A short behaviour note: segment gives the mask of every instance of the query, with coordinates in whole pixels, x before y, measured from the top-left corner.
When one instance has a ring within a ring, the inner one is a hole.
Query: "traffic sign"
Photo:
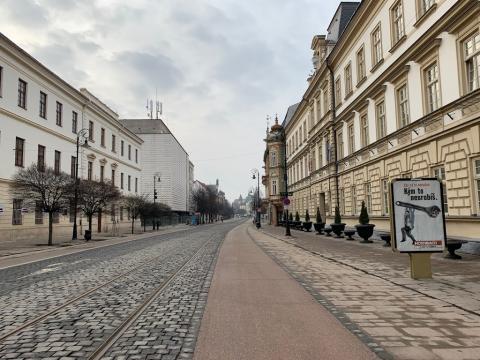
[[[290,199],[289,198],[285,198],[283,201],[283,204],[288,206],[289,204],[290,206]]]

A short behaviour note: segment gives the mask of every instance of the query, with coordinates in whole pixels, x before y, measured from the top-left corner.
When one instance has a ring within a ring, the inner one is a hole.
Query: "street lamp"
[[[253,169],[252,172],[252,179],[257,179],[257,195],[256,210],[255,208],[256,214],[256,227],[259,228],[261,227],[261,223],[260,212],[259,210],[261,206],[260,201],[260,189],[259,185],[260,175],[258,170],[257,169]]]
[[[75,167],[75,171],[74,202],[74,216],[72,236],[72,240],[77,240],[77,217],[78,195],[78,184],[79,180],[78,176],[79,160],[79,154],[80,138],[84,139],[82,146],[88,146],[87,134],[89,130],[84,128],[77,132],[76,141],[76,152]]]
[[[156,181],[160,182],[161,180],[159,173],[155,173],[153,177],[153,200],[154,206],[159,195],[158,194],[156,188]],[[156,218],[154,218],[153,221],[153,230],[155,230],[155,226],[158,231],[159,229],[159,224],[156,224]]]
[[[290,204],[290,201],[288,197],[288,182],[287,161],[287,145],[286,138],[285,129],[283,129],[284,152],[284,175],[285,191],[285,195],[284,204],[286,221],[285,230],[285,236],[291,236],[290,226],[289,219],[289,215],[288,208]]]

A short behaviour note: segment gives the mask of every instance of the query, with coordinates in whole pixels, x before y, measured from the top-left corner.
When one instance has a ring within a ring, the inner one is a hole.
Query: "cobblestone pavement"
[[[163,314],[155,312],[159,321],[149,322],[148,333],[164,334],[164,341],[158,344],[166,347],[149,349],[148,358],[172,359],[180,354],[179,349],[183,348],[183,354],[188,355],[193,343],[194,330],[201,315],[206,290],[202,288],[219,245],[228,231],[238,223],[208,225],[182,232],[107,247],[0,271],[2,291],[0,300],[4,306],[0,309],[0,334],[4,334],[31,319],[59,305],[87,290],[130,270],[142,263],[148,262],[144,266],[77,301],[61,309],[56,313],[10,337],[0,343],[0,359],[16,358],[21,359],[45,358],[54,359],[87,358],[143,301],[151,293],[204,245],[209,244],[196,257],[162,293],[155,305],[164,308]],[[126,349],[134,351],[141,345],[125,343]],[[140,334],[144,334],[142,325],[135,328]],[[147,335],[147,341],[153,337]],[[118,351],[124,351],[121,345]],[[162,322],[169,327],[161,326]]]
[[[461,262],[455,262],[436,256],[434,262],[435,280],[416,282],[408,278],[408,259],[383,248],[378,244],[367,245],[310,234],[294,232],[295,238],[287,240],[281,235],[285,229],[268,227],[262,231],[271,232],[274,236],[262,236],[256,241],[263,249],[288,271],[344,324],[354,323],[374,341],[370,346],[384,348],[387,353],[382,357],[400,359],[480,359],[480,317],[478,313],[479,288],[478,256],[475,262],[467,257]],[[458,266],[462,268],[465,273],[459,274]],[[457,284],[465,279],[469,284]],[[456,301],[460,302],[460,307],[454,306]]]

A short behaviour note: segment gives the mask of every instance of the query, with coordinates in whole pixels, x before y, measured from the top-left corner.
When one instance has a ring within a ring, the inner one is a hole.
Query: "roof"
[[[293,105],[289,106],[283,122],[282,125],[285,129],[286,126],[292,118],[294,114],[300,103],[300,102]]]
[[[337,42],[344,31],[353,15],[354,15],[360,4],[360,2],[341,2],[338,7],[328,27],[328,33],[327,40]]]

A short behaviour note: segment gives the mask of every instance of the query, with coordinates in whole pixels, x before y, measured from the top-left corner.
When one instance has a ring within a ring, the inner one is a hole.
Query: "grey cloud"
[[[183,75],[170,58],[160,54],[152,54],[141,52],[128,51],[116,54],[116,61],[119,63],[124,65],[133,70],[139,77],[139,79],[135,79],[135,81],[146,83],[151,87],[157,86],[160,90],[166,91],[171,90],[178,86],[183,79]]]
[[[6,0],[2,5],[2,11],[6,11],[9,15],[8,17],[13,20],[18,24],[28,26],[28,27],[44,25],[48,22],[48,14],[46,10],[42,7],[38,5],[35,1],[31,0],[25,0],[21,1],[15,0]]]

